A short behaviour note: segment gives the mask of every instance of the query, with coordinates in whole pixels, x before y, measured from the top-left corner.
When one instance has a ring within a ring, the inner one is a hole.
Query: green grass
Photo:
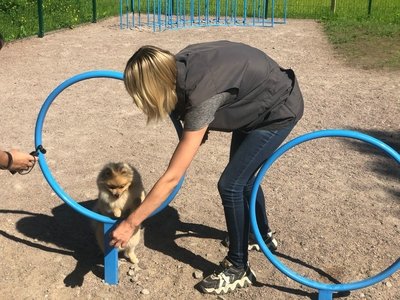
[[[337,0],[336,13],[332,14],[330,8],[331,0],[288,0],[288,9],[287,14],[288,18],[304,18],[320,20],[323,22],[326,34],[338,53],[350,64],[354,66],[369,69],[400,70],[400,0],[372,0],[371,15],[368,15],[368,0]],[[10,41],[38,34],[38,15],[37,0],[0,0],[0,30],[6,41]],[[43,0],[44,10],[44,33],[58,29],[71,27],[92,21],[92,0]],[[97,6],[97,19],[119,15],[119,0],[96,0]],[[276,0],[275,17],[283,17],[283,0]],[[210,0],[210,16],[215,13],[215,0]],[[243,14],[243,2],[239,0],[237,15]],[[248,0],[247,12],[252,11],[252,1]],[[225,0],[221,0],[221,6],[224,6]]]
[[[324,28],[329,40],[333,45],[338,54],[344,58],[350,65],[366,69],[400,70],[400,18],[396,21],[388,21],[382,22],[380,19],[366,18],[355,20],[351,20],[336,18],[331,18],[323,20]]]
[[[6,41],[11,41],[29,36],[33,36],[38,34],[39,29],[37,0],[0,0],[0,32]],[[44,31],[47,32],[63,28],[69,28],[84,23],[91,22],[93,13],[92,6],[92,1],[88,0],[43,0]],[[97,20],[119,14],[119,0],[96,0],[97,6]]]

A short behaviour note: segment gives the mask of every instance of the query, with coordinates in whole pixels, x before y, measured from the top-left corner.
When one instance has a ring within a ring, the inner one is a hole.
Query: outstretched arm
[[[184,131],[181,139],[177,146],[167,169],[148,194],[143,202],[138,209],[128,216],[128,218],[120,223],[116,229],[111,234],[111,240],[110,245],[117,247],[121,246],[124,247],[137,227],[162,204],[177,184],[188,168],[195,156],[199,148],[203,138],[207,130],[207,127],[196,131]]]

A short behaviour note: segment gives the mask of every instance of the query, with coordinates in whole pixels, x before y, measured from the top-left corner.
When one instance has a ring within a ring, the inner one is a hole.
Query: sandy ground
[[[200,279],[193,278],[194,272],[208,274],[225,255],[227,250],[219,243],[225,235],[225,223],[216,183],[227,160],[229,135],[224,133],[212,133],[189,169],[179,194],[167,209],[145,222],[141,242],[137,250],[140,268],[133,269],[128,262],[119,261],[119,285],[111,286],[104,283],[102,259],[86,218],[76,213],[56,196],[37,166],[27,177],[0,172],[1,192],[0,223],[0,289],[3,299],[317,299],[316,291],[287,278],[271,265],[262,253],[251,252],[250,262],[258,276],[258,284],[222,297],[202,294],[195,288]],[[52,90],[71,76],[90,70],[108,69],[122,71],[128,58],[141,45],[154,44],[176,52],[190,43],[223,39],[245,42],[264,50],[284,67],[291,67],[296,71],[305,99],[305,115],[289,138],[319,129],[342,128],[357,130],[383,140],[399,151],[400,147],[400,74],[350,68],[336,56],[317,22],[289,20],[288,24],[269,28],[217,28],[176,30],[154,33],[150,31],[120,30],[116,18],[68,30],[48,34],[43,38],[31,38],[7,44],[0,53],[0,144],[2,148],[16,147],[28,151],[33,150],[35,122],[42,104]],[[357,281],[376,275],[400,258],[400,176],[399,165],[372,147],[349,139],[325,138],[302,144],[281,157],[266,174],[262,183],[267,197],[270,222],[279,242],[278,258],[298,273],[314,280],[329,283]],[[102,166],[108,161],[126,161],[138,167],[148,190],[163,171],[178,139],[171,122],[146,127],[143,115],[133,106],[120,81],[108,79],[92,79],[74,85],[63,92],[51,106],[45,120],[43,132],[43,146],[47,149],[46,160],[56,180],[71,197],[89,208],[97,197],[96,176]],[[400,299],[400,272],[366,289],[353,291],[346,299]]]

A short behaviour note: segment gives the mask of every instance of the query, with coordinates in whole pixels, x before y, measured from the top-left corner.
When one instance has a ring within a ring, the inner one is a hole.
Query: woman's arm
[[[137,227],[153,212],[165,201],[186,171],[196,154],[202,141],[203,137],[207,130],[207,127],[196,131],[184,131],[181,139],[177,146],[167,169],[148,194],[139,208],[129,215],[127,219],[121,222],[111,234],[111,240],[110,245],[117,247],[121,246],[124,247]]]

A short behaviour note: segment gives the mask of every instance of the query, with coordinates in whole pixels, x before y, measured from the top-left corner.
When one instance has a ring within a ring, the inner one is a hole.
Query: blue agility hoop
[[[42,133],[44,120],[48,110],[55,99],[63,90],[76,83],[84,80],[96,78],[109,78],[123,80],[123,73],[110,70],[97,70],[86,72],[76,75],[65,81],[55,88],[47,98],[42,106],[37,119],[35,130],[35,146],[36,148],[42,145]],[[113,228],[117,220],[113,219],[90,210],[81,205],[67,194],[61,187],[52,175],[45,158],[44,153],[39,151],[39,164],[43,174],[48,183],[54,191],[62,200],[76,211],[81,214],[96,221],[104,223],[104,229],[106,237],[104,241],[108,241],[108,234]],[[116,284],[118,281],[118,252],[115,248],[111,247],[106,242],[105,261],[104,267],[105,271],[105,281],[110,284]],[[184,175],[168,197],[162,204],[151,216],[155,215],[169,205],[178,192],[184,180]],[[179,138],[183,131],[181,123],[171,118]]]
[[[256,197],[258,189],[265,174],[270,167],[279,157],[292,148],[304,142],[319,138],[332,137],[341,137],[355,139],[371,144],[384,152],[400,164],[400,154],[395,150],[381,141],[368,135],[358,132],[349,130],[331,129],[312,132],[298,137],[288,142],[276,150],[273,154],[262,166],[256,177],[255,183],[252,190],[250,206],[250,222],[257,241],[262,251],[271,263],[284,274],[290,278],[302,284],[315,289],[319,290],[319,300],[331,300],[334,292],[341,292],[359,289],[372,285],[381,281],[388,277],[400,269],[400,257],[389,267],[380,273],[374,276],[364,280],[354,282],[339,284],[327,284],[311,280],[298,274],[283,264],[269,249],[264,242],[257,224],[256,213]]]

